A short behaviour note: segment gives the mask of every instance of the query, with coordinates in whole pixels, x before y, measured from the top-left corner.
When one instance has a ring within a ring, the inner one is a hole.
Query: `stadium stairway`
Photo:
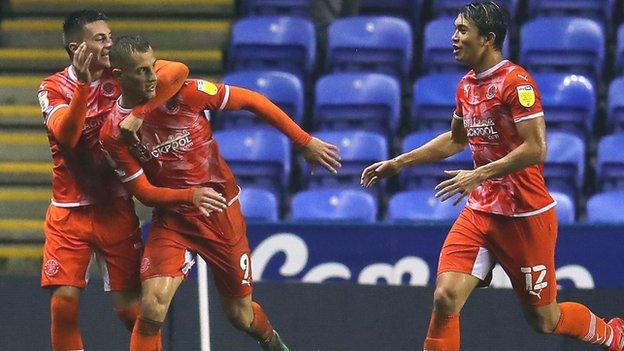
[[[51,198],[50,175],[52,166],[47,139],[36,95],[37,88],[43,78],[66,67],[70,62],[62,45],[62,22],[65,15],[72,11],[85,8],[98,9],[110,17],[109,24],[115,37],[127,34],[139,34],[148,39],[155,49],[158,58],[180,61],[188,64],[192,76],[213,79],[222,75],[222,49],[227,46],[231,24],[235,15],[235,0],[84,0],[78,1],[56,0],[8,0],[8,9],[0,24],[0,272],[16,271],[15,260],[28,259],[40,260],[41,252],[43,220]],[[148,218],[150,210],[137,202],[137,211],[141,219]]]

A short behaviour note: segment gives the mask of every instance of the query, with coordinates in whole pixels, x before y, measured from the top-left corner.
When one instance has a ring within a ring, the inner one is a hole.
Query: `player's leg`
[[[104,280],[104,291],[111,291],[112,304],[118,317],[129,331],[132,331],[139,312],[140,288],[140,278],[139,269],[143,246],[139,223],[134,210],[134,205],[131,199],[118,198],[111,204],[93,209],[93,220],[94,244],[97,250],[96,255]]]
[[[515,292],[523,304],[525,318],[534,330],[541,333],[550,333],[568,336],[591,344],[600,345],[611,350],[622,351],[622,346],[617,344],[623,333],[617,331],[617,322],[612,326],[597,316],[588,308],[582,304],[569,302],[557,303],[556,299],[557,291],[554,257],[557,234],[556,210],[552,209],[534,216],[510,219],[500,219],[496,221],[496,234],[492,236],[492,246],[497,248],[497,258],[511,279]],[[506,254],[500,256],[498,252]]]
[[[142,286],[141,292],[140,313],[133,328],[130,345],[130,351],[155,351],[161,349],[161,329],[171,302],[176,291],[194,262],[191,255],[187,250],[188,245],[185,241],[183,236],[176,232],[168,229],[153,225],[146,243],[140,266]]]
[[[83,350],[83,345],[79,325],[79,307],[81,290],[86,286],[87,280],[88,267],[92,257],[92,251],[87,242],[82,239],[83,234],[90,225],[88,217],[83,214],[84,210],[79,208],[75,209],[62,208],[50,206],[47,211],[44,229],[45,239],[41,280],[41,286],[50,289],[51,293],[50,303],[51,323],[50,327],[52,348],[54,351]]]
[[[458,351],[460,347],[460,313],[466,301],[474,289],[486,278],[492,267],[493,262],[488,250],[486,249],[481,229],[488,225],[483,216],[470,209],[465,208],[449,232],[446,239],[440,255],[436,288],[434,292],[434,304],[427,335],[424,345],[424,351]]]

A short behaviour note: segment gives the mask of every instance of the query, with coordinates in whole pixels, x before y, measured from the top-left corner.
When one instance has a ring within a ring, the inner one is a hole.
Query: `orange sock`
[[[255,338],[261,343],[266,344],[270,343],[273,339],[274,335],[274,331],[272,326],[266,314],[262,308],[258,303],[252,301],[252,307],[254,316],[251,324],[249,334]]]
[[[118,317],[124,324],[129,331],[132,332],[136,320],[140,313],[140,305],[137,303],[128,308],[124,309],[117,309],[115,310]]]
[[[51,299],[51,337],[52,347],[54,351],[77,350],[83,350],[83,344],[79,328],[78,321],[79,302],[78,299],[62,296],[55,296],[53,295]]]
[[[137,319],[132,332],[130,343],[130,351],[157,351],[162,350],[160,333],[163,322],[153,321],[139,316]]]
[[[460,351],[460,320],[459,315],[439,315],[434,312],[432,314],[429,326],[427,337],[424,343],[424,351]]]
[[[559,303],[561,314],[560,319],[554,331],[555,334],[563,335],[584,341],[590,344],[601,345],[606,347],[610,346],[614,335],[612,328],[606,324],[606,322],[594,314],[584,305],[572,302]]]

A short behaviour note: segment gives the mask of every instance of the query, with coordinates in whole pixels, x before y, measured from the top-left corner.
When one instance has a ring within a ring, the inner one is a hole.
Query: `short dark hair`
[[[63,39],[64,45],[69,54],[71,55],[69,48],[69,43],[77,39],[82,33],[84,26],[90,23],[102,20],[107,22],[108,18],[105,14],[95,10],[80,10],[70,13],[65,19],[63,25]]]
[[[509,15],[506,10],[494,2],[492,1],[480,2],[473,2],[464,6],[459,13],[461,16],[473,22],[477,28],[481,36],[485,36],[491,32],[495,34],[494,48],[500,51],[502,48],[505,37],[507,33]]]
[[[118,37],[109,51],[109,56],[112,68],[121,68],[126,64],[133,53],[143,53],[148,52],[151,48],[150,42],[138,35],[131,35]]]

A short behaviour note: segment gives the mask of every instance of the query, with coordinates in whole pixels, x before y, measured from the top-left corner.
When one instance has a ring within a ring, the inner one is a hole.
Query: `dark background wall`
[[[429,318],[432,292],[431,288],[396,286],[366,286],[347,284],[311,284],[272,282],[256,284],[255,298],[263,304],[273,323],[293,351],[340,351],[419,350],[426,331]],[[466,306],[462,318],[462,350],[471,351],[491,350],[522,351],[547,350],[558,351],[595,350],[578,342],[560,337],[534,334],[524,322],[512,290],[502,289],[477,290]],[[0,350],[24,351],[37,350],[49,350],[49,316],[47,292],[39,288],[37,278],[18,278],[0,277],[0,314],[3,318],[0,334]],[[81,324],[87,351],[127,350],[129,335],[117,320],[107,295],[101,291],[101,281],[92,281],[83,296],[81,315]],[[174,301],[164,334],[167,351],[199,350],[199,336],[196,281],[189,279],[182,286]],[[259,350],[258,346],[246,335],[237,331],[229,325],[220,311],[216,294],[211,290],[210,320],[213,351],[236,351]],[[582,290],[568,289],[560,292],[560,300],[583,301],[599,315],[609,318],[615,315],[624,315],[624,290]]]

